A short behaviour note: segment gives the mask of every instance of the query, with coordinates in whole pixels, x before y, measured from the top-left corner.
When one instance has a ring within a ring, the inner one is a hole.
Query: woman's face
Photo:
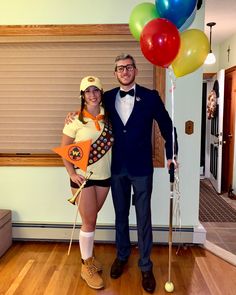
[[[84,92],[84,96],[86,104],[91,106],[95,106],[100,104],[101,100],[101,92],[98,88],[94,86],[91,86],[87,88]]]

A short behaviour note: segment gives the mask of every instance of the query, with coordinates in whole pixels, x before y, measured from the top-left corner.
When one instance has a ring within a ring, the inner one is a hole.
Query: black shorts
[[[89,180],[91,179],[87,180],[87,181],[84,187],[88,187],[96,185],[97,186],[106,187],[110,187],[111,182],[111,178],[106,178],[108,179],[98,180]],[[72,188],[79,188],[80,186],[76,183],[75,183],[71,180],[70,179],[70,184]]]

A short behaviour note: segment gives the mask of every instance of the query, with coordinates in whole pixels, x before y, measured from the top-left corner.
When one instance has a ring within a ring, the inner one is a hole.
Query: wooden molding
[[[203,79],[208,80],[213,78],[213,76],[217,73],[203,73]]]
[[[230,73],[236,71],[236,66],[234,66],[230,68],[225,70],[225,74]]]
[[[127,24],[92,24],[90,25],[20,25],[0,26],[0,36],[77,36],[86,35],[84,36],[91,35],[131,35],[129,28]]]
[[[25,155],[5,154],[0,154],[0,166],[63,166],[62,158],[55,154],[50,155],[48,154],[39,154]]]

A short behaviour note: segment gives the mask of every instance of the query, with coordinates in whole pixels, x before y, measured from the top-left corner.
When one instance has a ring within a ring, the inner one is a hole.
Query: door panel
[[[225,71],[221,70],[215,75],[214,79],[218,81],[219,89],[219,93],[218,93],[216,109],[214,118],[211,119],[211,123],[210,146],[210,180],[212,184],[218,193],[221,193],[221,187],[222,165],[222,156],[223,134],[223,122],[224,100],[224,87]]]

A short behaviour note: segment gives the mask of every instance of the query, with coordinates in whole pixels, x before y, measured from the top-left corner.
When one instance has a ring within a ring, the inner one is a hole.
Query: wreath
[[[216,112],[217,98],[215,90],[211,90],[211,91],[208,97],[207,104],[207,109],[208,119],[210,119],[214,118]]]

